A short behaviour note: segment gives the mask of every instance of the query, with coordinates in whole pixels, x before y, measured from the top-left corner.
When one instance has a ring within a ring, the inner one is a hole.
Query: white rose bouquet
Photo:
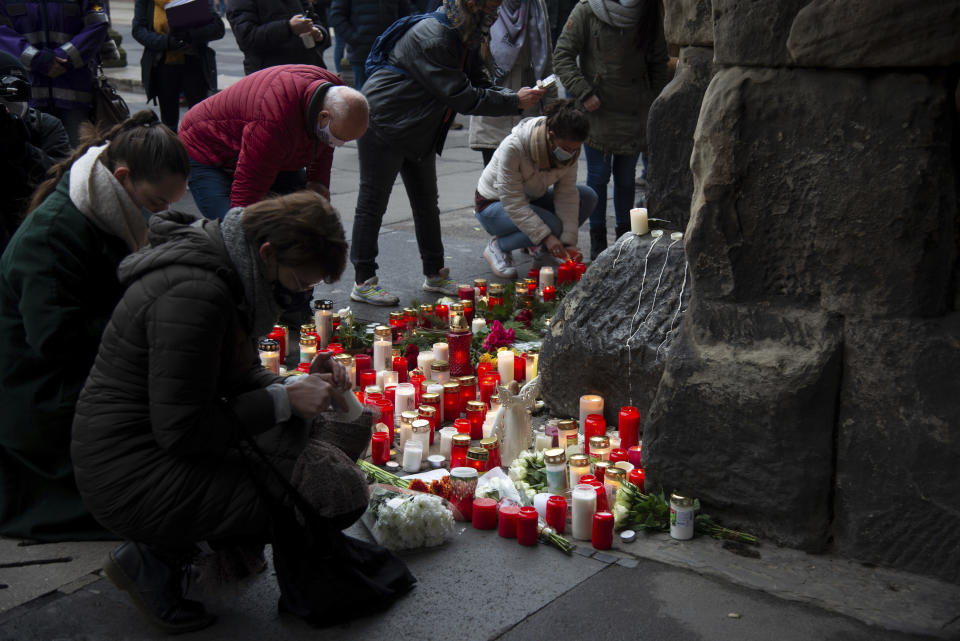
[[[441,498],[427,494],[406,494],[381,486],[375,487],[364,521],[379,544],[393,550],[401,550],[436,546],[442,544],[454,533],[454,517]]]

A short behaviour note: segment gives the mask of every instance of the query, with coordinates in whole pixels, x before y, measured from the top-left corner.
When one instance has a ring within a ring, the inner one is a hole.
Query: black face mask
[[[275,301],[280,308],[286,311],[309,309],[309,304],[313,297],[312,291],[296,292],[290,290],[281,284],[277,279],[271,282],[272,288],[272,293]]]

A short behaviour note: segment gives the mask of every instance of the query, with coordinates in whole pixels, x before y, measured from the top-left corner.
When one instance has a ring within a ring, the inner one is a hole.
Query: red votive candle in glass
[[[459,300],[465,300],[474,301],[475,297],[475,290],[472,285],[464,284],[459,284],[458,287],[458,296]]]
[[[457,467],[466,467],[466,455],[470,445],[470,441],[469,434],[458,434],[453,435],[451,443],[451,454],[450,469]]]
[[[493,373],[495,369],[492,363],[488,361],[489,362],[484,362],[478,363],[476,370],[476,375],[478,379],[487,374]]]
[[[614,523],[614,515],[608,511],[598,511],[593,515],[592,530],[592,544],[595,549],[602,550],[610,549],[612,542]]]
[[[521,545],[532,546],[537,544],[538,514],[535,507],[525,506],[520,508],[517,520],[516,532],[517,540]]]
[[[497,502],[491,498],[474,498],[472,505],[472,524],[475,529],[490,530],[497,528]]]
[[[628,482],[638,487],[641,492],[645,492],[645,471],[641,468],[635,468],[628,473]]]
[[[517,522],[520,509],[519,506],[512,504],[501,504],[498,511],[499,515],[498,528],[498,535],[505,538],[515,538],[517,534]]]
[[[443,396],[442,400],[443,406],[443,415],[444,421],[450,421],[459,418],[461,413],[460,402],[460,387],[458,382],[449,382],[443,384]]]
[[[396,399],[396,385],[389,385],[384,389],[383,396],[393,404],[395,409]]]
[[[364,390],[365,386],[362,382],[361,375],[363,371],[370,370],[372,369],[372,357],[368,354],[357,354],[353,356],[356,368],[356,383],[359,388]],[[375,382],[375,373],[374,375],[374,384]]]
[[[627,449],[639,444],[639,430],[640,414],[638,408],[631,406],[625,406],[620,409],[618,416],[618,431],[621,441],[620,448]]]
[[[564,534],[567,515],[567,502],[565,498],[561,496],[554,495],[549,497],[547,501],[545,520],[548,526],[552,528],[559,534]]]
[[[328,343],[327,349],[331,350],[335,356],[336,355],[344,353],[344,347],[339,343]]]
[[[628,461],[628,456],[626,450],[619,448],[615,448],[610,451],[609,458],[610,463],[616,463],[622,461]]]
[[[634,465],[635,468],[639,468],[642,467],[642,445],[636,445],[628,448],[628,462]]]
[[[578,484],[588,484],[592,485],[598,480],[597,477],[591,474],[585,474],[587,475],[582,475],[578,481]]]
[[[430,425],[430,437],[429,441],[430,445],[433,445],[435,436],[438,426],[437,424],[438,420],[436,408],[428,405],[422,405],[418,407],[418,413],[420,418],[428,421]]]
[[[377,421],[383,423],[389,428],[389,438],[391,445],[394,441],[395,436],[394,415],[394,404],[385,398],[380,399],[374,399],[375,407],[380,410],[381,415]]]
[[[368,386],[376,386],[376,371],[370,369],[366,369],[358,373],[360,388],[365,390]]]
[[[434,309],[434,314],[437,319],[441,321],[445,324],[449,323],[449,309],[448,305],[444,304],[437,304]]]
[[[527,279],[532,279],[537,282],[539,278],[539,268],[533,267],[528,270]]]
[[[585,263],[579,262],[575,262],[573,266],[574,268],[574,277],[575,281],[580,281],[582,277],[586,272],[588,267]]]
[[[421,388],[425,378],[421,370],[415,369],[409,373],[409,382],[414,386],[415,396],[415,404],[419,406],[422,402],[422,395],[423,391]]]
[[[469,401],[466,406],[466,419],[470,425],[469,432],[472,440],[478,440],[483,438],[483,426],[486,415],[486,407],[482,402],[476,401]]]
[[[526,354],[516,354],[513,361],[514,371],[514,380],[521,384],[524,382],[526,375]]]
[[[584,431],[584,453],[589,456],[590,455],[589,446],[589,441],[592,436],[602,436],[606,434],[606,424],[602,415],[596,414],[588,414],[585,420]]]
[[[392,369],[397,372],[397,383],[403,383],[408,381],[408,376],[407,359],[403,356],[394,356],[392,359]]]
[[[575,269],[573,266],[573,261],[566,261],[557,267],[558,274],[558,284],[561,284],[575,281]]]
[[[459,378],[460,385],[461,405],[462,409],[465,413],[468,402],[477,400],[477,377],[472,375],[467,375]]]
[[[480,377],[478,386],[480,395],[480,401],[489,407],[490,398],[496,393],[497,381],[497,377],[490,374],[485,374]]]
[[[470,435],[471,431],[471,425],[469,419],[465,418],[458,418],[454,420],[453,425],[459,434],[463,434]]]
[[[377,465],[384,465],[389,459],[391,445],[388,432],[373,432],[371,439],[371,458],[373,463]]]
[[[542,294],[542,300],[545,302],[553,301],[556,297],[556,291],[555,286],[549,285],[543,287]]]

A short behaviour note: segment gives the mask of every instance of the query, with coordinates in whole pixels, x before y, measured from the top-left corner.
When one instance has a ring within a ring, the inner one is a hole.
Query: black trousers
[[[362,283],[377,273],[378,235],[396,177],[400,173],[412,210],[416,234],[424,275],[435,276],[444,265],[442,237],[439,217],[436,157],[432,152],[420,160],[412,160],[380,138],[371,126],[358,142],[360,169],[360,189],[355,214],[350,255],[356,273],[355,282]]]
[[[189,56],[185,64],[168,64],[162,63],[153,69],[154,78],[153,82],[162,122],[176,132],[180,115],[179,106],[179,97],[182,92],[187,103],[191,107],[207,97],[208,87],[202,71],[200,60],[194,56]]]

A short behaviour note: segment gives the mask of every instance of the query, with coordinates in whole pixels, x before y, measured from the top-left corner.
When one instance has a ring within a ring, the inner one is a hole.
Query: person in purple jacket
[[[30,106],[55,116],[63,122],[73,147],[77,145],[81,123],[88,119],[93,100],[93,86],[99,51],[107,36],[108,18],[99,0],[67,0],[42,2],[33,0],[0,0],[0,49],[14,55],[29,70],[32,89]]]

